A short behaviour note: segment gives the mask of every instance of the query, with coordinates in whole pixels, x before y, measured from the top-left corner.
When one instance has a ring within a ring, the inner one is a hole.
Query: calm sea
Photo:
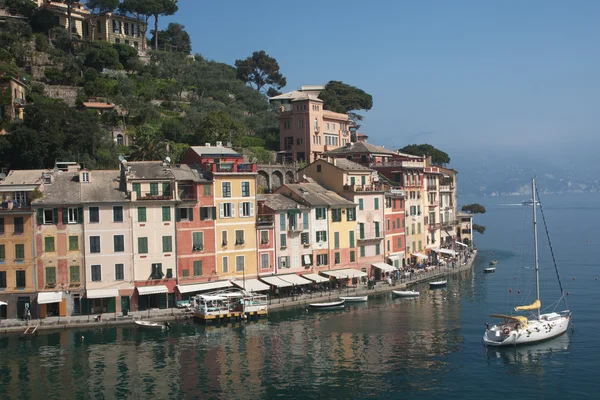
[[[489,314],[509,312],[517,303],[530,301],[534,292],[531,239],[531,212],[519,204],[524,198],[461,199],[463,203],[477,202],[486,205],[487,214],[478,217],[476,222],[487,227],[486,233],[475,238],[481,252],[474,269],[451,277],[447,289],[432,291],[421,285],[422,296],[418,299],[395,299],[386,294],[340,312],[307,313],[302,309],[273,313],[265,321],[208,328],[192,323],[177,325],[168,333],[142,331],[136,328],[105,329],[44,334],[27,341],[14,336],[0,337],[0,398],[68,399],[73,398],[211,398],[234,399],[275,398],[313,399],[384,398],[402,399],[559,398],[571,399],[591,397],[600,390],[597,368],[600,343],[597,339],[597,311],[600,307],[598,271],[600,195],[580,194],[541,197],[569,305],[573,312],[574,332],[538,346],[496,351],[483,348],[481,339]],[[540,231],[542,304],[551,309],[559,294],[547,244]],[[497,273],[485,275],[481,271],[493,258],[498,260]]]

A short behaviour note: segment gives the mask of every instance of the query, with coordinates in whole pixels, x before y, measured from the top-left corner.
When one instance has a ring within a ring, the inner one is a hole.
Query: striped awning
[[[210,290],[225,289],[233,286],[231,282],[227,280],[220,280],[222,281],[209,282],[205,283],[182,285],[178,285],[176,286],[180,293],[184,294],[189,293]]]
[[[286,281],[294,285],[302,285],[311,284],[312,282],[298,275],[294,274],[287,274],[285,275],[278,275],[278,277],[282,280]]]
[[[269,276],[265,277],[261,277],[260,279],[264,282],[270,285],[280,288],[289,287],[293,286],[293,284],[288,282],[281,279],[277,276]]]
[[[310,280],[315,282],[318,283],[328,282],[330,280],[329,279],[323,276],[317,274],[311,273],[307,274],[303,274],[302,277],[303,277]]]
[[[270,287],[266,284],[262,282],[257,279],[248,279],[244,280],[240,280],[232,281],[234,285],[247,291],[253,292],[266,291],[270,290]]]
[[[155,294],[168,293],[169,291],[166,285],[157,285],[155,286],[154,286],[137,287],[138,293],[140,295],[148,295]]]

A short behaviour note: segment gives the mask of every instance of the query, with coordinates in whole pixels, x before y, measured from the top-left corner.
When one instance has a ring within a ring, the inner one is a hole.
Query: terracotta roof
[[[111,103],[95,102],[83,102],[83,106],[87,108],[107,109],[112,109],[116,107],[116,105]]]
[[[197,154],[201,156],[212,155],[225,155],[238,156],[242,156],[241,154],[230,148],[221,146],[220,147],[214,146],[191,146],[190,149],[197,153]]]
[[[306,209],[309,208],[297,202],[296,201],[281,194],[266,194],[262,199],[265,205],[273,210],[278,210],[301,209]]]
[[[350,160],[343,158],[338,158],[336,159],[335,160],[335,166],[345,171],[353,171],[368,172],[372,172],[373,170],[369,168]],[[329,162],[327,163],[333,164],[333,162]]]
[[[301,183],[297,184],[287,184],[277,191],[285,194],[286,188],[302,198],[308,204],[312,206],[355,206],[354,203],[340,196],[335,192],[328,190],[316,183]]]
[[[0,180],[0,190],[2,190],[2,186],[15,185],[27,185],[42,184],[42,174],[46,172],[52,172],[52,170],[46,169],[40,169],[38,170],[11,170],[8,174],[4,180]]]
[[[323,156],[334,155],[339,155],[363,153],[375,154],[394,155],[398,153],[387,149],[381,146],[377,146],[366,142],[360,141],[353,143],[349,146],[345,146],[332,150],[323,153]]]

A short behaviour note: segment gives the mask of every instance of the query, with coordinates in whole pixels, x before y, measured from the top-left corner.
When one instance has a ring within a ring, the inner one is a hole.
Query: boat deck
[[[220,313],[207,313],[199,311],[193,313],[194,319],[205,322],[224,320],[237,319],[241,319],[243,314],[248,317],[252,317],[257,318],[264,315],[268,315],[268,310],[264,310],[252,311],[245,312],[239,311],[232,311]]]

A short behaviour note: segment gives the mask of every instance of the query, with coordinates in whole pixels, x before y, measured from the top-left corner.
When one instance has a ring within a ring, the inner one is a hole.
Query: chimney
[[[333,157],[332,162],[335,167],[337,164],[337,158],[335,157]]]

